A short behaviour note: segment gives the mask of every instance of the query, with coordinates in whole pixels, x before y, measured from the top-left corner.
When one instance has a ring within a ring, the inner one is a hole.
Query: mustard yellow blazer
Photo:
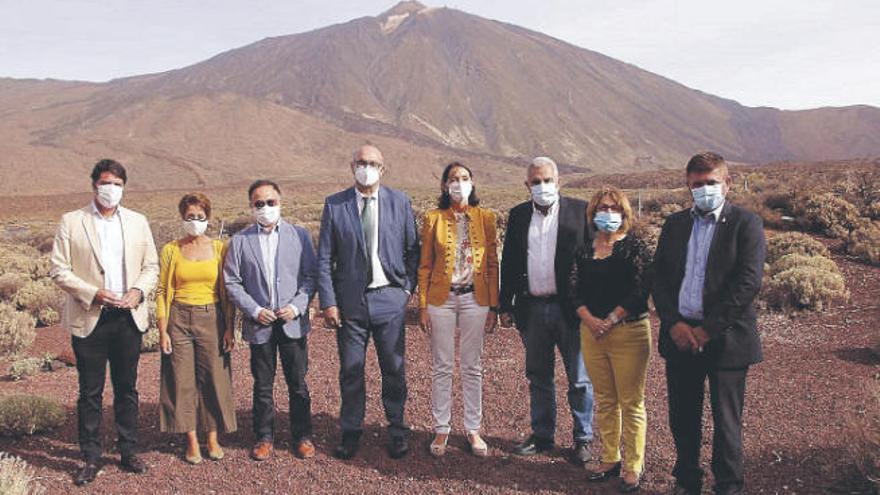
[[[455,260],[457,228],[453,209],[433,209],[425,214],[421,235],[421,254],[418,272],[419,300],[419,308],[426,308],[428,304],[436,306],[443,305],[449,296]],[[486,208],[468,206],[466,213],[470,219],[470,239],[474,262],[474,275],[475,297],[478,305],[494,307],[498,305],[499,273],[497,246],[496,215]]]

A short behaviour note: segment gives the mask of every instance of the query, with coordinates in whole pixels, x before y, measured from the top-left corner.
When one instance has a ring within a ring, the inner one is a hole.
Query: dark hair
[[[280,187],[273,181],[266,179],[258,179],[252,183],[249,187],[248,192],[248,200],[252,199],[253,192],[258,188],[266,186],[271,186],[280,196],[281,192]]]
[[[709,151],[696,154],[688,161],[686,169],[686,174],[689,175],[693,173],[704,173],[711,172],[719,168],[726,167],[726,163],[724,159],[720,154]]]
[[[194,205],[201,207],[204,211],[207,218],[211,219],[211,202],[207,196],[198,192],[191,193],[188,193],[183,196],[180,201],[178,207],[181,217],[183,217],[188,207]]]
[[[98,181],[103,173],[107,172],[111,173],[121,179],[122,179],[123,183],[127,183],[127,173],[125,168],[117,161],[110,159],[102,159],[96,163],[90,175],[93,185]]]
[[[473,172],[465,165],[456,161],[447,165],[444,170],[441,179],[441,193],[438,199],[438,208],[443,209],[448,209],[451,205],[451,198],[447,190],[443,189],[445,185],[453,168],[458,167],[462,168],[467,171],[472,181],[474,176]],[[479,206],[480,201],[477,195],[476,186],[473,186],[467,203],[471,206]]]

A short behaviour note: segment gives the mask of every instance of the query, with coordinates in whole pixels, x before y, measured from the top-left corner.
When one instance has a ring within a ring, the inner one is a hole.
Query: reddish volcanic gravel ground
[[[413,427],[410,456],[400,461],[391,460],[385,452],[386,436],[380,398],[379,372],[372,349],[368,358],[368,410],[362,448],[355,460],[340,461],[330,457],[337,440],[338,393],[336,344],[332,332],[317,327],[311,335],[309,383],[312,395],[317,457],[309,461],[297,460],[289,451],[288,409],[279,372],[276,391],[279,430],[274,458],[261,464],[250,460],[250,376],[247,349],[236,350],[234,377],[240,431],[221,437],[227,453],[225,460],[192,466],[183,463],[181,437],[159,433],[157,416],[159,355],[152,353],[142,355],[140,377],[142,451],[152,470],[139,477],[119,471],[113,451],[104,455],[108,464],[97,481],[83,490],[73,486],[72,477],[80,463],[76,441],[76,371],[71,368],[54,373],[41,373],[18,383],[0,378],[0,394],[29,393],[59,398],[69,410],[66,426],[48,435],[22,439],[0,438],[0,449],[20,456],[36,468],[40,481],[52,493],[334,493],[616,493],[616,482],[603,485],[586,484],[584,471],[566,461],[571,424],[564,395],[565,388],[562,367],[557,364],[559,416],[557,442],[560,447],[550,455],[524,459],[508,453],[529,429],[527,384],[524,376],[522,346],[515,329],[501,329],[487,338],[485,353],[484,433],[491,448],[490,458],[478,459],[465,452],[461,424],[461,400],[456,394],[454,433],[447,456],[437,461],[426,452],[430,437],[430,356],[427,337],[414,327],[409,327],[407,357],[409,393],[407,416]],[[880,363],[866,348],[880,327],[880,270],[837,257],[853,295],[849,303],[820,315],[806,314],[791,318],[773,314],[761,317],[766,360],[749,373],[745,419],[745,447],[748,493],[856,493],[866,488],[850,481],[854,471],[846,459],[846,419],[864,406],[869,382],[880,379]],[[667,424],[663,360],[653,354],[648,385],[649,433],[644,493],[663,493],[668,489],[674,452]],[[69,350],[69,335],[60,328],[41,329],[32,355]],[[113,447],[112,394],[108,380],[105,402],[105,450]],[[711,421],[705,426],[704,457],[707,470],[711,441]]]

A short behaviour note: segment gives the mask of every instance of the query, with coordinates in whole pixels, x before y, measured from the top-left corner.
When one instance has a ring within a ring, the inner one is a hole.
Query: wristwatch
[[[608,318],[613,325],[619,324],[620,320],[620,319],[615,312],[611,311],[613,312],[609,313]]]

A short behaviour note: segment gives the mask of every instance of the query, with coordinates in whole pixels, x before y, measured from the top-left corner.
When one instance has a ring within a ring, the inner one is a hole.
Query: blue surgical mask
[[[558,189],[556,183],[552,182],[544,182],[531,186],[531,194],[534,202],[542,207],[550,206],[555,203],[558,198]]]
[[[723,190],[723,184],[719,183],[718,184],[706,185],[691,190],[696,207],[703,212],[711,212],[721,206],[725,198]]]
[[[603,211],[598,211],[594,217],[594,223],[599,230],[609,233],[614,233],[622,226],[622,214],[617,212]]]

